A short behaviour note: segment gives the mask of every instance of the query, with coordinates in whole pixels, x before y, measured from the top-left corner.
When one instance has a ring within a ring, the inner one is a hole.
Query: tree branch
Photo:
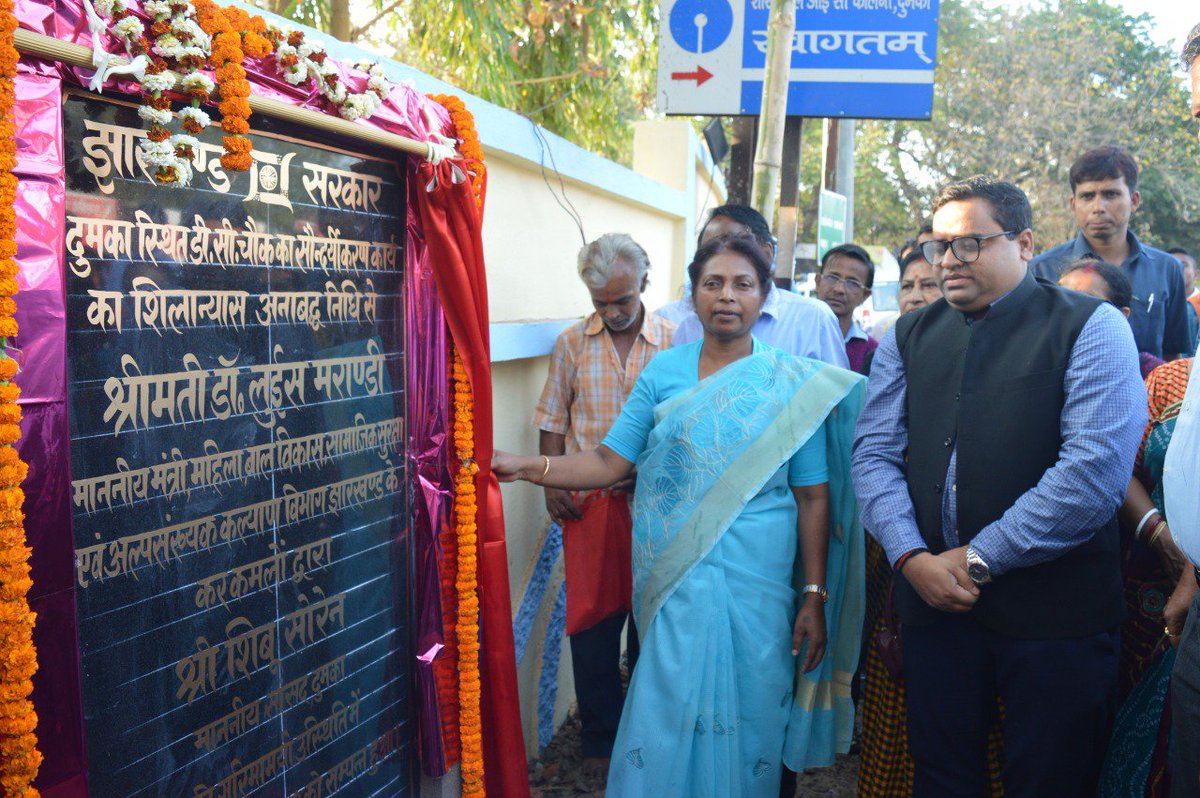
[[[581,68],[565,74],[547,76],[511,81],[511,85],[522,85],[535,84],[559,81],[573,78],[585,72],[584,68]]]
[[[364,34],[375,24],[388,14],[397,8],[405,0],[394,0],[391,4],[387,6],[368,22],[353,29],[350,35],[350,41],[354,41]]]

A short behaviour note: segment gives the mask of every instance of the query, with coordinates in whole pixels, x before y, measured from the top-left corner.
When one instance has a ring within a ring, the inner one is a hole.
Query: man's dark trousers
[[[918,798],[977,798],[986,794],[986,755],[988,731],[997,710],[997,696],[1003,702],[1005,763],[1002,775],[1005,798],[1080,798],[1094,796],[1116,709],[1119,636],[1116,630],[1080,638],[1030,640],[1010,637],[983,628],[970,613],[946,614],[930,624],[904,626],[903,643],[908,712],[908,739],[915,766],[914,795]]]
[[[582,753],[585,758],[610,758],[624,701],[620,672],[621,634],[627,618],[631,621],[628,645],[628,663],[631,674],[639,652],[637,632],[630,613],[620,612],[607,618],[594,626],[570,636],[572,663],[578,709],[582,727]]]

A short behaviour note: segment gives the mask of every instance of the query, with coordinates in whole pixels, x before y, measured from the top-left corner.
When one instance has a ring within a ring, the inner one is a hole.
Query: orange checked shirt
[[[624,365],[620,363],[611,336],[598,314],[594,313],[563,331],[559,336],[552,351],[548,377],[534,416],[533,424],[541,430],[566,435],[565,452],[570,453],[596,448],[602,441],[619,414],[643,369],[657,353],[670,347],[675,324],[645,310],[641,328]]]

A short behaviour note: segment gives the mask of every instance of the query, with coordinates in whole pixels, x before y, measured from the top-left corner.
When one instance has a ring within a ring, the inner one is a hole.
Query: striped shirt
[[[641,328],[624,364],[620,362],[611,335],[598,314],[594,313],[559,334],[552,352],[548,377],[533,419],[533,425],[544,431],[566,435],[566,453],[591,450],[599,446],[620,413],[644,368],[657,353],[670,347],[675,325],[659,316],[645,311]]]

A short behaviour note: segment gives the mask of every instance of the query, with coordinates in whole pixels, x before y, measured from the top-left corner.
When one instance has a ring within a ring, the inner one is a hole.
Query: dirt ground
[[[573,714],[556,734],[539,759],[529,764],[533,798],[602,798],[604,786],[593,779],[589,779],[582,774],[580,748],[580,723]],[[798,775],[796,798],[854,798],[858,768],[858,757],[854,754],[839,757],[834,766],[811,771]]]

